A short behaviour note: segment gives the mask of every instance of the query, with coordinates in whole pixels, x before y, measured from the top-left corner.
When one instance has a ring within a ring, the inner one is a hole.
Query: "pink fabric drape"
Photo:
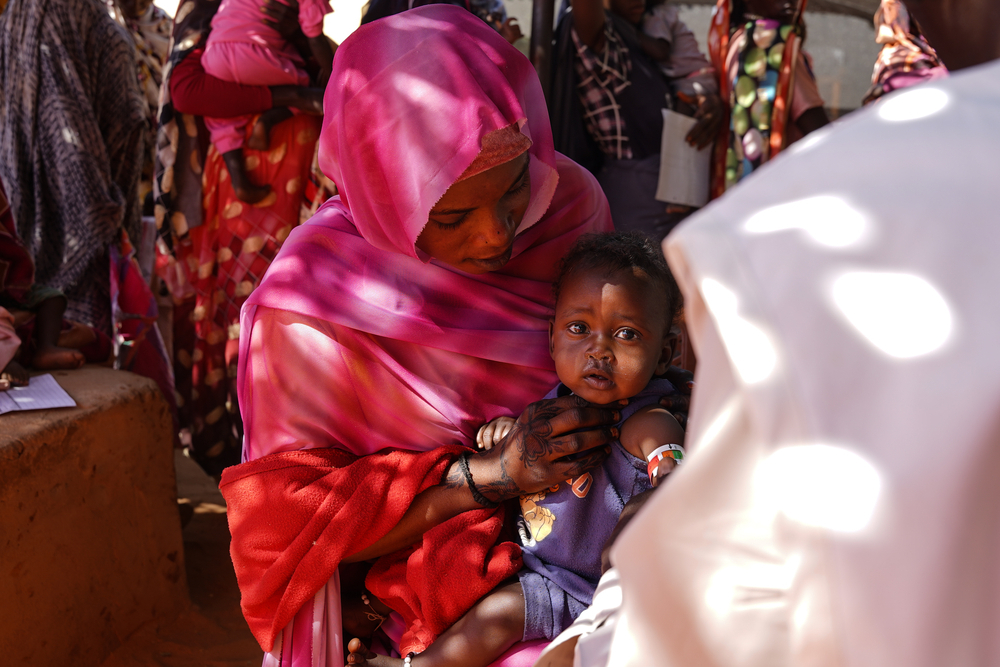
[[[278,452],[333,446],[362,456],[389,447],[421,451],[452,444],[470,445],[478,425],[501,414],[514,415],[545,393],[556,380],[548,350],[547,329],[551,306],[551,284],[563,255],[581,234],[612,229],[605,196],[590,173],[554,151],[544,99],[531,64],[483,22],[460,8],[434,4],[362,26],[339,47],[326,99],[319,163],[341,192],[304,225],[292,231],[267,274],[242,310],[238,383],[245,428],[244,459],[252,460]],[[414,244],[434,204],[475,159],[485,134],[516,123],[532,143],[530,154],[531,201],[517,235],[511,261],[495,273],[472,276],[420,255]],[[305,643],[295,628],[318,617],[340,619],[336,596],[322,593],[338,586],[319,581],[315,606],[308,605],[284,630],[299,651],[310,651],[313,665],[339,662],[340,628],[328,622]]]

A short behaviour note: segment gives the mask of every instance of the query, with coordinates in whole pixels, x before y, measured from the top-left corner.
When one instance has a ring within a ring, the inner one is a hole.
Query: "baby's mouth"
[[[596,389],[606,390],[615,384],[610,373],[601,369],[593,368],[589,368],[584,370],[583,379],[587,384]]]

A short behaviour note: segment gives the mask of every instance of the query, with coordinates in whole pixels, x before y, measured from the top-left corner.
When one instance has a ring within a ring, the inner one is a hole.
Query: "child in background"
[[[601,553],[628,501],[661,482],[683,457],[683,429],[658,400],[675,391],[668,381],[655,377],[665,372],[673,357],[675,337],[670,333],[680,306],[680,293],[659,248],[639,233],[612,233],[582,237],[566,257],[555,286],[556,306],[550,325],[550,348],[560,382],[545,398],[554,398],[574,393],[597,405],[623,405],[610,455],[600,467],[538,494],[522,497],[519,527],[524,565],[517,582],[503,584],[486,596],[423,653],[400,660],[369,653],[356,638],[350,642],[348,664],[387,667],[406,664],[469,667],[489,665],[518,640],[553,639],[589,605],[602,571]],[[490,448],[519,426],[511,417],[499,417],[482,428],[476,438],[482,448]]]
[[[36,284],[34,263],[18,235],[3,185],[0,182],[0,383],[3,389],[27,385],[29,378],[25,365],[41,370],[77,369],[87,361],[104,361],[111,355],[110,339],[81,324],[66,321],[62,318],[68,301],[60,290]]]
[[[310,82],[303,58],[292,44],[284,39],[276,28],[262,21],[261,0],[223,0],[212,22],[212,30],[208,38],[202,64],[207,73],[220,79],[247,85],[287,85],[308,86]],[[246,128],[252,116],[241,116],[233,118],[204,118],[214,145],[223,156],[237,196],[246,203],[257,203],[270,193],[270,186],[254,185],[250,180],[242,151]],[[320,68],[316,85],[325,88],[332,67],[333,47],[322,31],[324,16],[333,12],[328,0],[302,0],[299,4],[299,25]],[[270,128],[291,116],[292,112],[289,108],[276,108],[263,113],[255,125],[247,145],[252,149],[267,150]]]
[[[714,70],[707,58],[699,49],[696,37],[680,18],[678,7],[667,0],[651,0],[647,5],[642,21],[639,42],[645,54],[657,62],[661,70],[670,81],[673,94],[676,99],[675,110],[690,116],[694,115],[698,99],[706,95],[718,93],[718,88]]]

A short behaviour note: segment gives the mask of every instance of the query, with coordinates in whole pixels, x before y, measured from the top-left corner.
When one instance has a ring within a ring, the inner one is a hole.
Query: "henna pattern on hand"
[[[457,489],[466,486],[465,479],[457,460],[454,460],[446,470],[440,484],[447,489]]]
[[[507,471],[505,462],[501,457],[500,464],[500,479],[483,484],[478,484],[479,491],[484,497],[493,502],[498,503],[511,498],[519,497],[525,493]]]

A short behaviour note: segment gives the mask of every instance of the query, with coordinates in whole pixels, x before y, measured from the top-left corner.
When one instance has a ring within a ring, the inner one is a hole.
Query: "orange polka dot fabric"
[[[239,462],[242,431],[235,388],[240,308],[259,283],[288,233],[332,194],[330,187],[316,187],[312,173],[321,119],[315,116],[297,115],[273,128],[269,151],[243,150],[251,179],[258,184],[270,184],[272,192],[254,206],[237,199],[221,154],[213,148],[208,148],[202,182],[204,223],[175,244],[176,262],[171,271],[184,288],[174,292],[188,295],[174,305],[175,380],[182,425],[190,426],[192,454],[209,472],[220,472],[225,467]]]

